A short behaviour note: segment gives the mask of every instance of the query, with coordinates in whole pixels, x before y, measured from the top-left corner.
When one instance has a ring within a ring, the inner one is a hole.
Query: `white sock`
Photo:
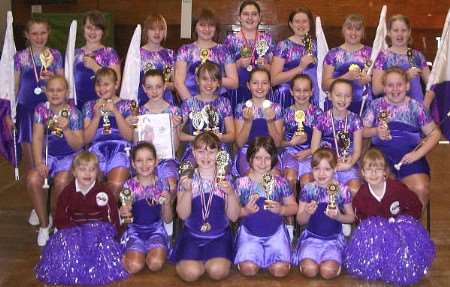
[[[290,239],[292,241],[294,237],[294,225],[287,224],[286,227],[287,228]]]
[[[169,223],[164,223],[164,227],[168,235],[168,236],[172,236],[173,234],[173,221]]]

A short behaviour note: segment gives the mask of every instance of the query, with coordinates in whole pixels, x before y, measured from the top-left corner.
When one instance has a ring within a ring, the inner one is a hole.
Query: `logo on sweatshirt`
[[[399,201],[394,201],[390,206],[390,212],[392,215],[396,215],[399,214],[400,210],[400,205]]]
[[[108,201],[108,195],[104,192],[99,192],[96,196],[96,201],[97,205],[102,207],[103,206],[107,205]]]

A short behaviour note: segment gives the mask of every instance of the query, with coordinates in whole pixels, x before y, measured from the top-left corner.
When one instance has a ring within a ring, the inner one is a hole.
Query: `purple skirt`
[[[34,112],[34,108],[32,109],[29,108],[24,105],[19,103],[17,106],[16,125],[16,126],[18,133],[18,138],[17,142],[18,144],[27,143],[31,143],[32,137],[33,122]]]
[[[362,221],[353,234],[344,251],[344,266],[349,274],[368,280],[382,280],[388,283],[398,285],[410,285],[417,284],[428,272],[435,257],[435,247],[429,235],[420,222],[409,216],[400,216],[395,219],[389,219],[378,217],[372,217]]]
[[[125,150],[125,148],[129,146],[129,143],[123,140],[111,140],[109,141],[94,143],[89,150],[97,155],[99,163],[100,169],[105,175],[109,173],[112,169],[121,167],[128,169],[130,168],[130,161]]]
[[[234,263],[237,265],[243,262],[248,261],[255,263],[259,268],[268,268],[272,265],[279,262],[290,263],[291,259],[290,245],[289,236],[283,223],[273,235],[266,237],[259,237],[251,234],[245,226],[241,225],[238,232],[236,243],[236,253]]]
[[[360,180],[360,172],[359,168],[357,164],[355,164],[351,169],[343,171],[337,171],[335,176],[338,181],[342,184],[345,185],[351,180]]]
[[[167,159],[169,160],[160,160],[157,167],[157,174],[159,178],[164,179],[171,177],[177,178],[178,180],[178,164],[176,160],[172,159]]]
[[[299,161],[294,156],[294,154],[298,152],[297,150],[288,148],[281,154],[281,164],[282,168],[285,172],[286,169],[292,169],[296,171],[298,176],[297,179],[301,178],[304,175],[312,172],[311,163],[312,156],[309,156]]]
[[[193,260],[206,262],[207,261],[214,258],[225,258],[232,262],[233,254],[233,242],[231,230],[228,226],[224,233],[218,236],[211,236],[199,237],[191,233],[189,229],[185,226],[182,231],[178,236],[175,247],[170,257],[170,261],[176,263],[182,260]]]
[[[53,177],[58,173],[61,172],[69,172],[71,169],[72,162],[77,153],[75,153],[68,155],[59,157],[48,155],[48,162],[47,164],[49,171],[50,176]]]
[[[94,222],[60,230],[51,236],[47,244],[44,248],[40,260],[35,268],[36,278],[46,284],[59,285],[104,285],[127,278],[128,274],[124,269],[121,262],[122,254],[120,245],[115,239],[116,231],[110,223],[102,222]]]
[[[145,254],[156,248],[161,248],[169,251],[169,239],[167,234],[164,228],[162,221],[158,221],[150,225],[129,224],[127,229],[122,236],[121,240],[121,244],[124,249],[124,252],[129,251],[136,251]]]

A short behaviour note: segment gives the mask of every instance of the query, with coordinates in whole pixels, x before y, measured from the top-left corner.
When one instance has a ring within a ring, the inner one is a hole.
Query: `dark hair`
[[[326,160],[330,165],[334,169],[337,165],[337,160],[336,153],[332,150],[328,148],[320,148],[313,153],[311,163],[311,167],[313,168],[318,166],[322,160]]]
[[[267,75],[269,79],[269,83],[271,80],[270,72],[266,69],[261,67],[257,67],[253,69],[252,70],[249,74],[248,82],[250,82],[254,74],[258,72],[262,72],[266,74],[267,74]]]
[[[256,1],[248,0],[244,1],[243,1],[240,6],[239,11],[239,16],[242,13],[243,9],[247,6],[253,5],[257,10],[259,15],[260,13],[261,15],[261,9],[259,5]]]
[[[145,84],[145,80],[149,77],[160,77],[162,81],[163,82],[164,82],[164,78],[163,73],[159,70],[154,69],[150,69],[145,72],[143,81]]]
[[[205,147],[211,149],[219,149],[221,145],[220,139],[218,137],[215,133],[209,131],[205,131],[194,138],[193,145],[194,149],[199,149]]]
[[[101,78],[109,77],[112,78],[115,83],[117,83],[118,79],[118,77],[114,69],[107,67],[101,67],[95,74],[95,79],[94,81],[97,85]]]
[[[315,38],[315,22],[314,17],[310,9],[309,9],[305,7],[300,7],[298,8],[289,14],[288,20],[288,24],[294,22],[293,21],[293,19],[297,14],[302,13],[307,15],[309,22],[309,26],[310,26],[308,34],[313,38]],[[288,25],[289,28],[292,32],[292,28]]]
[[[294,86],[296,81],[299,80],[304,80],[309,82],[310,88],[312,91],[313,89],[313,84],[311,78],[306,74],[298,74],[291,80],[290,85],[291,90],[292,90]]]
[[[272,138],[268,136],[259,136],[261,137],[256,137],[250,144],[248,148],[246,156],[247,160],[251,166],[256,153],[262,148],[268,152],[266,153],[269,153],[271,157],[271,168],[274,168],[278,161],[278,157],[277,148]]]
[[[97,10],[93,10],[86,12],[86,13],[83,19],[83,26],[86,25],[88,19],[95,27],[96,27],[100,29],[104,32],[106,31],[107,23],[106,25],[106,20],[102,12],[101,12]]]
[[[353,89],[352,82],[350,80],[338,78],[339,79],[334,80],[331,85],[329,90],[331,94],[336,85],[341,84],[345,84],[349,86],[350,86],[350,87],[353,93]]]
[[[214,80],[217,80],[221,86],[222,80],[222,74],[221,69],[219,65],[211,61],[207,60],[207,61],[199,66],[196,72],[196,76],[198,80],[200,76],[200,75],[205,72]]]
[[[395,15],[391,16],[387,22],[387,30],[390,31],[394,22],[396,21],[400,21],[405,23],[409,30],[411,31],[411,25],[410,21],[408,17],[400,14]],[[385,39],[387,44],[389,47],[392,46],[392,41],[389,35],[386,35]],[[408,46],[411,46],[413,42],[413,41],[411,34],[408,40]]]
[[[198,37],[196,30],[197,24],[200,22],[206,22],[207,24],[215,26],[215,34],[213,38],[213,41],[218,41],[218,36],[220,32],[220,27],[219,22],[212,10],[208,9],[202,9],[201,12],[198,17],[194,20],[192,29],[193,31],[193,39],[197,41]]]
[[[167,23],[164,17],[160,14],[156,15],[157,14],[154,14],[149,16],[144,20],[142,31],[142,41],[145,45],[146,44],[148,40],[147,35],[147,31],[154,28],[154,27],[158,27],[162,29],[164,31],[163,36],[163,40],[165,40],[167,36]]]
[[[133,147],[131,151],[130,156],[131,161],[135,161],[137,152],[140,150],[142,150],[146,149],[150,151],[155,159],[157,158],[156,148],[155,148],[153,144],[148,142],[142,141],[143,142],[139,142],[136,146]]]
[[[404,70],[397,66],[393,66],[385,70],[383,75],[382,80],[383,85],[387,84],[386,83],[387,76],[390,74],[399,74],[404,80],[407,84],[409,82],[407,74]]]

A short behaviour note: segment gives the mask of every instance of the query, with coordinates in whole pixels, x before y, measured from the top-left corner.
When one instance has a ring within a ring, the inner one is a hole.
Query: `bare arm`
[[[225,64],[225,75],[222,79],[222,84],[225,88],[230,89],[234,89],[238,88],[239,84],[237,69],[237,67],[235,63]]]
[[[311,142],[311,153],[313,153],[318,150],[320,146],[321,138],[322,134],[320,130],[319,130],[315,127],[314,126]]]
[[[383,79],[384,72],[383,70],[373,69],[372,82],[372,89],[375,97],[383,93],[384,92],[383,83],[382,79]]]
[[[191,97],[190,93],[186,86],[185,85],[185,81],[187,74],[187,63],[184,61],[177,61],[175,67],[175,71],[174,84],[177,91],[183,101],[185,101]]]

